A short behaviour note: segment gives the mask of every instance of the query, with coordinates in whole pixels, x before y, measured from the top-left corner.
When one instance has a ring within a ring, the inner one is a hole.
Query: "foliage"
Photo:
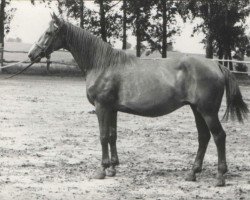
[[[17,8],[14,8],[10,7],[11,0],[7,0],[9,1],[6,1],[6,5],[5,18],[5,23],[4,21],[5,25],[5,34],[8,34],[10,30],[10,23],[14,16],[16,9]]]
[[[82,20],[83,27],[98,36],[100,36],[106,41],[112,43],[119,38],[123,38],[123,43],[127,45],[126,37],[127,31],[126,33],[127,28],[132,30],[132,34],[136,36],[137,40],[138,52],[143,47],[142,43],[150,47],[151,52],[157,50],[161,52],[162,46],[162,42],[163,26],[162,22],[163,12],[161,5],[161,0],[122,0],[118,1],[106,0],[95,0],[94,3],[99,7],[99,11],[87,9],[83,4],[82,18],[81,17],[81,0],[57,0],[59,13],[66,13],[67,17],[75,19],[77,21],[77,25],[81,25],[81,18]],[[171,8],[174,4],[174,0],[166,0],[167,4],[167,33],[166,37],[170,38],[181,30],[176,26],[175,13]],[[124,6],[121,5],[126,1],[126,9],[125,11],[127,15],[125,19],[124,18]],[[46,0],[39,0],[42,2],[49,4],[52,0],[44,1]],[[167,42],[172,43],[171,38]],[[31,0],[32,3],[35,3],[35,0]],[[126,24],[124,25],[124,20]]]
[[[22,39],[18,37],[14,38],[11,37],[7,39],[7,42],[14,42],[21,43],[22,41]]]
[[[60,14],[64,14],[62,13],[66,11],[66,16],[75,20],[76,20],[75,24],[79,26],[80,26],[81,22],[81,2],[83,6],[82,10],[83,18],[82,16],[83,22],[83,27],[87,29],[89,29],[94,33],[98,32],[92,27],[97,27],[97,22],[96,24],[97,18],[97,14],[96,12],[89,9],[84,6],[84,2],[80,0],[57,0],[58,8]]]
[[[1,5],[2,10],[3,9],[5,10],[0,12],[4,12],[0,14],[2,15],[1,16],[3,15],[1,14],[4,14],[4,19],[2,19],[2,16],[1,19],[0,20],[3,20],[4,23],[4,33],[5,35],[9,33],[10,29],[10,23],[13,18],[14,14],[16,10],[16,8],[14,8],[10,7],[11,1],[12,0],[4,0],[6,1],[1,1],[1,4],[0,5],[4,4],[3,8]]]
[[[156,12],[152,14],[151,19],[151,23],[147,31],[146,38],[148,43],[150,44],[150,49],[151,53],[156,50],[158,50],[162,55],[163,41],[163,36],[164,32],[163,27],[163,16],[164,18],[163,11],[163,7],[161,1],[157,0],[158,1],[155,1],[154,9]],[[177,1],[169,0],[167,1],[166,2],[166,19],[167,25],[166,32],[166,36],[168,39],[168,45],[170,45],[171,46],[173,42],[172,37],[175,35],[180,33],[180,28],[177,24],[176,17],[178,13],[177,12],[177,7],[176,7],[178,3]]]
[[[238,71],[243,72],[247,72],[248,70],[248,68],[246,64],[240,63],[238,63],[235,65],[235,69]]]
[[[203,41],[206,45],[207,48],[209,44],[208,37],[212,37],[211,38],[212,47],[216,50],[217,55],[221,57],[222,55],[230,57],[231,55],[231,50],[237,47],[241,48],[245,48],[248,41],[245,35],[245,30],[246,26],[244,24],[246,17],[250,14],[249,4],[249,0],[190,0],[182,2],[182,10],[181,12],[184,19],[193,19],[197,17],[201,18],[204,20],[194,28],[194,33],[202,32],[207,36]]]
[[[96,23],[97,21],[97,27],[99,27],[101,27],[102,23],[102,19],[105,26],[105,29],[106,33],[107,41],[111,43],[114,41],[112,40],[119,38],[122,27],[122,23],[121,22],[122,16],[117,12],[116,7],[121,1],[115,2],[117,1],[109,0],[95,0],[95,3],[98,5],[100,9],[98,17]],[[97,35],[101,35],[101,29],[99,28],[99,30],[97,33]],[[103,9],[101,6],[101,1],[103,1]],[[102,14],[101,16],[102,11],[104,14],[104,18],[102,18]]]
[[[83,24],[83,28],[84,28],[90,31],[94,34],[98,36],[101,36],[102,32],[101,28],[101,20],[105,20],[105,34],[108,41],[108,42],[112,43],[114,38],[118,38],[120,33],[121,27],[121,16],[114,12],[114,5],[118,4],[117,3],[111,0],[105,0],[103,1],[103,5],[104,19],[101,18],[101,11],[98,12],[94,10],[91,10],[84,6],[84,2],[81,0],[57,0],[58,4],[58,9],[61,14],[64,11],[68,12],[67,13],[67,17],[73,18],[77,20],[78,21],[77,25]],[[96,4],[100,6],[100,1],[96,0],[95,3]],[[81,17],[81,2],[83,7],[82,13],[82,19]],[[79,19],[83,20],[82,23]]]

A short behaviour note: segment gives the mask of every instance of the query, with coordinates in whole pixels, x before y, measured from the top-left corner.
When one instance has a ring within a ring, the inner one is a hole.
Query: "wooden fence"
[[[0,42],[0,63],[1,63],[0,65],[3,66],[7,64],[10,64],[19,62],[20,61],[12,60],[6,60],[4,59],[4,55],[2,54],[7,53],[17,53],[28,54],[28,52],[26,51],[16,51],[4,50],[4,49],[1,44]],[[51,57],[50,56],[45,60],[47,61],[40,61],[41,64],[46,64],[46,68],[48,72],[49,72],[51,64],[63,65],[68,66],[78,66],[72,63],[70,63],[55,61],[51,61]],[[62,52],[69,53],[68,51],[62,50],[58,50],[58,52]],[[30,64],[30,61],[26,61],[22,63],[29,64]]]
[[[4,49],[1,43],[0,44],[0,65],[3,66],[4,66],[4,63],[8,64],[20,62],[18,61],[12,60],[6,61],[8,60],[4,60],[4,53],[19,53],[28,54],[28,52],[26,51],[14,51],[4,50]],[[39,63],[46,64],[47,73],[48,72],[49,72],[51,64],[55,64],[69,66],[77,66],[77,65],[72,63],[68,63],[56,61],[51,61],[51,60],[50,56],[46,61],[42,61]],[[228,64],[229,62],[236,63],[246,64],[250,64],[250,61],[229,60],[212,59],[213,60],[219,62],[223,64],[226,63]],[[250,71],[244,72],[236,71],[234,66],[233,74],[234,73],[243,74],[247,74],[249,77],[250,75]],[[140,59],[149,60],[158,60],[167,59],[165,58],[142,58]],[[58,52],[62,52],[69,53],[68,51],[64,50],[58,50]],[[27,61],[26,62],[22,62],[28,64],[31,62]]]

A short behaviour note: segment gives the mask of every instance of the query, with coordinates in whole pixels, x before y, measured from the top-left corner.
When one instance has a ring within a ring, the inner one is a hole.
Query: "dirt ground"
[[[21,76],[5,81],[3,74],[0,79],[0,200],[25,200],[44,199],[55,200],[59,199],[68,200],[77,199],[81,200],[94,199],[110,200],[127,199],[154,199],[163,200],[180,199],[184,200],[197,199],[233,199],[250,199],[250,119],[243,124],[229,121],[223,124],[227,134],[227,155],[229,171],[227,175],[226,187],[219,188],[214,186],[217,169],[217,155],[213,140],[211,140],[205,157],[203,172],[197,178],[197,182],[188,182],[184,180],[194,160],[197,149],[197,134],[192,112],[188,107],[184,107],[166,116],[158,118],[148,118],[119,113],[118,120],[118,150],[120,161],[116,177],[103,180],[94,180],[90,178],[100,166],[101,150],[96,114],[87,113],[93,109],[86,99],[84,79],[71,77],[66,78],[34,76]],[[244,97],[250,108],[250,86],[240,86]],[[219,115],[224,114],[225,106],[224,101]]]

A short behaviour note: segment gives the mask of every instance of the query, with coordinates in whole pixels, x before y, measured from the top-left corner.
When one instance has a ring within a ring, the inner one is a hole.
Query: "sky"
[[[52,8],[48,8],[43,4],[38,3],[34,6],[27,0],[12,0],[11,6],[17,8],[13,19],[11,22],[11,30],[7,37],[15,38],[17,37],[21,38],[24,43],[33,43],[37,41],[41,34],[45,31],[48,26],[48,24],[51,19],[50,13],[54,12],[57,13],[57,10],[55,6],[52,6]],[[186,53],[194,53],[205,54],[204,45],[200,43],[204,36],[203,34],[199,34],[192,37],[191,36],[193,28],[199,20],[192,22],[182,23],[179,19],[179,23],[181,27],[181,33],[179,36],[175,36],[174,50]],[[135,37],[129,34],[128,41],[135,47]],[[86,2],[85,6],[89,7],[93,7],[93,4],[90,2]],[[121,42],[117,42],[115,45],[115,48],[121,48]]]

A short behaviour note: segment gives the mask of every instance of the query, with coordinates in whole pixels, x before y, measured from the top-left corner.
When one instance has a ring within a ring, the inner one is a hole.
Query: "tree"
[[[119,37],[121,28],[120,22],[121,20],[121,16],[114,12],[113,8],[120,2],[114,2],[111,0],[95,0],[94,3],[99,5],[99,12],[95,11],[96,10],[91,10],[85,7],[83,0],[57,0],[58,8],[59,12],[62,13],[66,11],[68,17],[73,18],[80,22],[77,24],[81,27],[86,29],[90,31],[94,34],[101,37],[104,41],[111,43],[113,42],[112,39]],[[46,0],[40,0],[43,2],[48,4],[53,0],[44,1]]]
[[[95,0],[95,3],[98,4],[99,8],[99,13],[98,21],[99,31],[98,35],[100,35],[103,40],[107,42],[112,43],[112,39],[114,39],[119,38],[121,29],[122,29],[121,23],[122,17],[119,13],[114,10],[114,8],[122,1],[115,2],[112,0]]]
[[[10,38],[12,37],[9,38],[5,41],[10,42],[14,42],[21,43],[22,41],[22,39],[18,37],[14,38]]]
[[[150,50],[146,53],[149,54],[153,52],[153,51],[158,50],[161,54],[164,59],[167,55],[167,38],[171,38],[173,35],[178,33],[180,29],[176,24],[177,24],[175,16],[177,12],[175,5],[179,2],[175,0],[149,0],[139,1],[127,0],[127,9],[128,11],[127,24],[131,24],[133,29],[133,33],[136,37],[136,54],[139,58],[141,56],[142,50],[143,43],[147,43],[147,47],[149,44]],[[170,39],[169,44],[173,42]]]
[[[127,9],[128,13],[127,22],[131,24],[132,25],[133,33],[136,37],[136,56],[139,57],[141,56],[142,44],[143,41],[146,41],[147,36],[146,31],[150,26],[151,9],[154,4],[154,1],[150,0],[136,0],[138,1],[131,0],[127,0]]]
[[[0,43],[3,44],[4,44],[4,32],[5,16],[5,12],[6,2],[5,0],[1,0],[0,15]]]
[[[83,0],[67,0],[65,1],[58,1],[58,9],[61,14],[63,12],[62,9],[62,8],[64,5],[67,9],[67,15],[80,20],[79,25],[82,28],[84,28],[85,21],[84,20],[88,15],[86,14],[92,14],[87,12],[85,14],[85,9]]]
[[[9,7],[11,0],[1,0],[0,9],[0,43],[2,43],[4,47],[4,38],[6,34],[10,31],[10,23],[14,15],[14,13],[16,10],[15,8],[11,8]]]
[[[123,12],[122,20],[123,26],[122,42],[122,49],[125,50],[127,49],[127,0],[123,0],[123,7],[122,5],[121,9]]]
[[[79,22],[78,25],[82,28],[90,29],[92,30],[91,22],[93,22],[93,25],[95,25],[94,21],[95,21],[97,17],[95,12],[85,7],[84,2],[83,0],[68,0],[60,1],[62,0],[57,0],[59,13],[63,14],[63,10],[66,10],[67,17],[73,18],[77,20]],[[96,32],[96,30],[93,30],[93,32]]]
[[[106,25],[106,14],[104,4],[104,0],[97,0],[98,5],[99,3],[100,9],[99,13],[100,15],[100,30],[101,36],[103,40],[103,41],[107,42],[107,38]],[[108,7],[108,4],[107,5]]]
[[[250,14],[249,4],[249,0],[189,0],[182,3],[182,15],[189,18],[194,19],[195,17],[199,17],[203,19],[203,22],[198,25],[194,28],[194,33],[199,32],[203,32],[206,36],[203,41],[206,45],[206,58],[213,58],[213,53],[216,50],[217,55],[221,58],[231,59],[231,50],[236,48],[237,46],[242,45],[242,41],[246,41],[244,31],[245,33],[245,28],[244,24],[246,17]]]
[[[151,51],[152,52],[156,50],[157,50],[161,53],[163,58],[167,58],[167,54],[168,44],[173,44],[172,43],[171,39],[173,35],[177,34],[180,32],[180,28],[177,24],[176,17],[177,11],[178,1],[170,0],[156,0],[155,3],[156,8],[155,6],[156,13],[152,15],[152,21],[150,26],[147,32],[147,40],[150,45]],[[168,43],[167,38],[169,38],[169,43]]]

